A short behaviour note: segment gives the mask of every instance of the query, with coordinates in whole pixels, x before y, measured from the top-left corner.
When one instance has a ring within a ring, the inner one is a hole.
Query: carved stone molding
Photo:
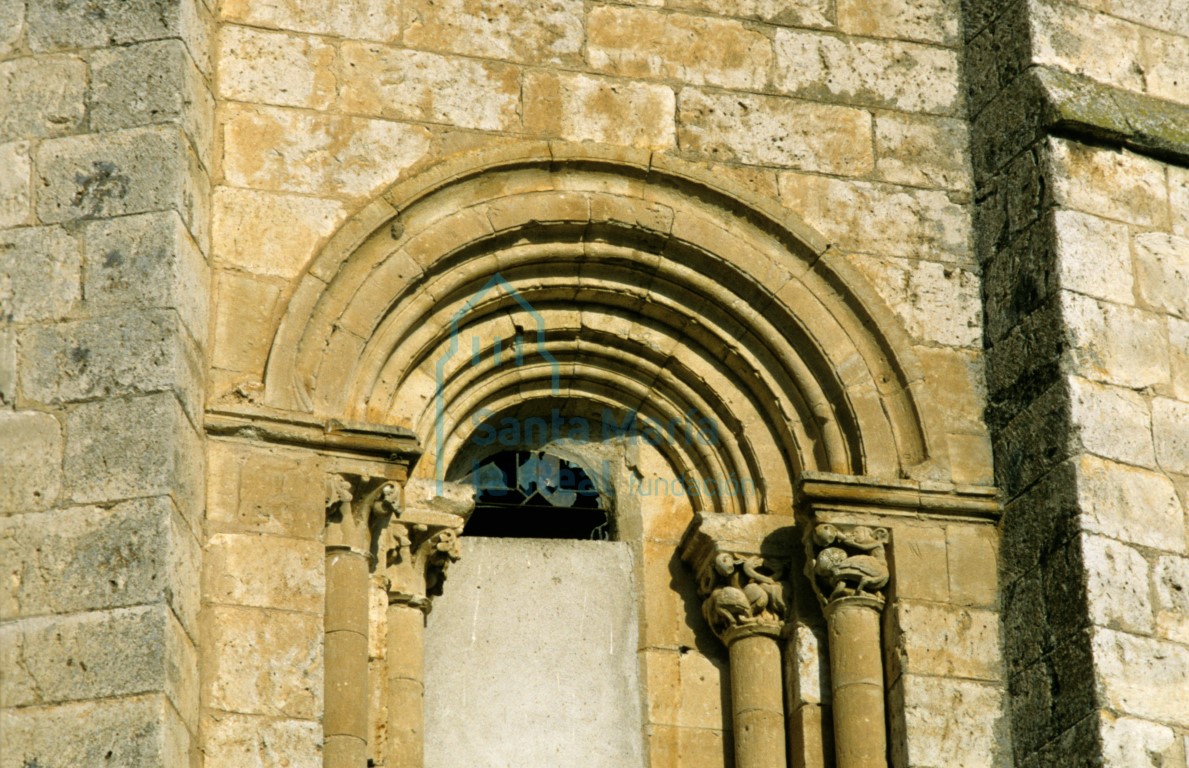
[[[859,525],[839,525],[824,523],[814,526],[807,537],[808,557],[806,569],[816,594],[824,607],[842,598],[864,598],[881,608],[885,600],[885,590],[890,577],[885,548],[890,538],[887,528]]]

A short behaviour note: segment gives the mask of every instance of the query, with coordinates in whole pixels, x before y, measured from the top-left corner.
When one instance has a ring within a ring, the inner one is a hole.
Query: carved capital
[[[440,594],[449,564],[460,558],[459,538],[467,518],[473,508],[473,492],[469,488],[447,487],[442,494],[426,495],[424,487],[414,482],[405,487],[404,498],[385,498],[383,510],[385,517],[379,545],[384,576],[388,581],[389,604],[406,604],[429,613],[431,605],[430,598]]]
[[[885,550],[890,537],[887,528],[859,525],[840,525],[823,523],[813,526],[807,537],[807,574],[824,608],[843,598],[862,598],[871,602],[873,606],[882,607],[890,575]]]
[[[327,547],[344,548],[370,555],[372,551],[376,500],[382,494],[395,487],[389,480],[361,475],[339,474],[328,474],[326,480],[326,523],[325,542]]]

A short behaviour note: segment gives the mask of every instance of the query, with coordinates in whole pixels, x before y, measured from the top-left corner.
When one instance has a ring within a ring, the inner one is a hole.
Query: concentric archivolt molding
[[[640,151],[584,145],[529,144],[458,158],[396,185],[341,229],[298,282],[272,345],[265,378],[265,402],[271,406],[410,427],[428,451],[418,470],[448,465],[479,426],[503,415],[634,413],[663,425],[692,417],[713,421],[722,440],[664,445],[676,472],[702,478],[747,477],[763,492],[752,501],[701,498],[696,505],[718,511],[789,511],[794,477],[806,469],[889,477],[905,475],[934,457],[931,447],[943,432],[932,426],[919,396],[920,373],[899,323],[846,261],[786,210],[675,159]],[[516,337],[529,346],[518,365],[507,345]],[[460,337],[478,347],[457,349]]]

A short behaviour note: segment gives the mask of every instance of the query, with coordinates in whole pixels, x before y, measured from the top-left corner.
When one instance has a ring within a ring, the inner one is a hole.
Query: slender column
[[[828,626],[836,764],[838,768],[887,768],[885,700],[880,617],[885,601],[883,591],[890,577],[884,548],[889,538],[887,529],[862,526],[840,526],[821,524],[814,527],[809,538],[809,571],[826,616]]]
[[[422,768],[424,761],[423,727],[424,659],[424,635],[425,617],[432,608],[431,598],[440,594],[448,565],[460,556],[458,536],[473,507],[473,493],[471,489],[448,485],[439,494],[431,484],[414,481],[406,485],[404,503],[389,505],[390,514],[381,536],[381,549],[384,554],[384,573],[388,583],[387,636],[387,680],[388,710],[386,764],[394,768]]]
[[[323,763],[326,768],[354,768],[366,764],[368,720],[367,688],[368,682],[368,591],[370,564],[370,503],[356,499],[357,488],[344,476],[332,475],[328,478],[326,546],[326,601],[325,605]]]

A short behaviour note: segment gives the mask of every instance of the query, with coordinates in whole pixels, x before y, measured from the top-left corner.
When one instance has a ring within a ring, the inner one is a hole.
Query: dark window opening
[[[464,530],[464,536],[598,540],[611,538],[610,517],[601,507],[600,495],[591,477],[578,465],[542,451],[505,451],[487,458],[476,467],[472,476],[476,486],[476,506]]]

